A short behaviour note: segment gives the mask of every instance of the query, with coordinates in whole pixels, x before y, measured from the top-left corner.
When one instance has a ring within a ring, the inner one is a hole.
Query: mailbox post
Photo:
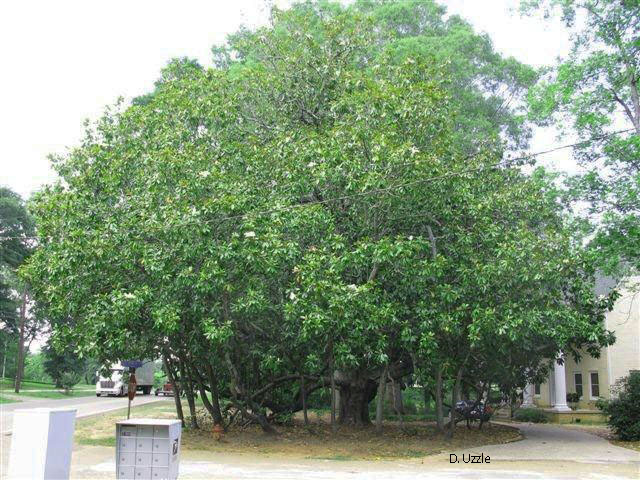
[[[127,361],[123,361],[122,364],[125,367],[129,368],[129,374],[130,372],[128,387],[128,400],[127,419],[131,418],[130,417],[130,413],[131,403],[135,397],[137,388],[137,381],[135,375],[135,370],[143,365],[143,361],[132,360]]]

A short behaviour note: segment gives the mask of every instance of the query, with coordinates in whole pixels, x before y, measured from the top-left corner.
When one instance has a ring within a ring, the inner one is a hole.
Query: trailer
[[[108,368],[109,376],[103,376],[100,370],[97,373],[98,380],[96,384],[96,396],[123,396],[128,394],[128,383],[126,379],[129,369],[120,363],[114,363]],[[142,366],[136,369],[135,373],[137,385],[137,391],[141,391],[145,395],[150,394],[154,383],[155,363],[150,360],[144,362]]]

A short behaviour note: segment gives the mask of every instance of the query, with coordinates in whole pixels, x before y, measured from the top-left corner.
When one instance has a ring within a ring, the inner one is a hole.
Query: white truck
[[[112,395],[119,396],[123,396],[128,394],[128,382],[125,373],[129,371],[128,367],[123,367],[121,363],[115,363],[109,368],[110,376],[106,377],[102,375],[101,371],[97,372],[98,380],[96,384],[96,396],[108,396]],[[145,361],[142,366],[135,369],[135,374],[137,385],[137,390],[146,395],[150,393],[154,383],[155,362],[151,361]]]

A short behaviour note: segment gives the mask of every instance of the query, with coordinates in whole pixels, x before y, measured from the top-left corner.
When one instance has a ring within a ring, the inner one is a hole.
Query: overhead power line
[[[181,225],[216,223],[232,220],[264,215],[303,208],[314,205],[318,205],[360,197],[374,195],[421,184],[425,184],[471,173],[501,167],[506,167],[522,161],[561,150],[580,146],[619,134],[630,132],[634,128],[629,128],[593,137],[589,139],[556,147],[549,149],[507,159],[491,164],[426,178],[382,188],[374,189],[347,195],[297,204],[277,207],[271,209],[251,212],[208,220],[195,220],[191,222],[186,222]],[[34,240],[39,238],[34,236],[24,236],[6,237],[0,236],[0,241],[13,239]],[[480,152],[467,157],[473,158],[481,154]]]

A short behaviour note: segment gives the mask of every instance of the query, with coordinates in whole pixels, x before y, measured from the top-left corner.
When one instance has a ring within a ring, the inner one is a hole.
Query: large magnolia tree
[[[339,421],[360,424],[369,423],[369,404],[384,385],[412,374],[439,386],[437,397],[441,405],[443,382],[454,382],[452,402],[464,381],[474,386],[502,382],[512,389],[546,369],[544,360],[583,347],[595,354],[611,340],[601,321],[610,300],[593,298],[593,268],[565,227],[555,193],[542,171],[527,177],[515,164],[501,160],[496,140],[471,147],[471,139],[461,140],[457,103],[448,90],[452,75],[446,66],[425,55],[396,57],[380,47],[377,15],[334,5],[305,4],[285,12],[274,11],[272,26],[234,36],[213,70],[188,60],[171,62],[151,94],[106,113],[75,150],[55,163],[63,181],[44,190],[34,202],[41,245],[26,270],[38,299],[52,318],[59,318],[56,340],[102,360],[163,356],[169,374],[181,379],[196,427],[194,395],[199,392],[214,421],[221,422],[225,413],[221,398],[269,431],[272,419],[302,409],[308,394],[332,386],[340,391]],[[501,130],[497,125],[485,133],[489,140]],[[508,365],[509,381],[499,375]]]

